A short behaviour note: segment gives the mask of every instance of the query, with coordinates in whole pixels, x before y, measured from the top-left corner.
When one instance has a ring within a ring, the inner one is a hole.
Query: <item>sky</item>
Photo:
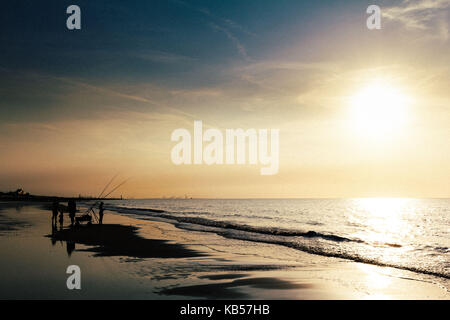
[[[199,1],[177,0],[153,1],[18,1],[4,2],[0,16],[0,190],[6,191],[21,188],[33,194],[74,195],[97,195],[113,175],[129,181],[113,195],[138,198],[167,197],[248,198],[353,197],[450,197],[450,71],[449,16],[450,0],[347,1],[273,1],[255,0]],[[262,176],[256,165],[175,165],[171,160],[172,132],[180,127],[192,131],[194,120],[201,120],[205,128],[230,129],[236,128],[280,129],[279,171],[276,175]],[[380,30],[368,30],[366,8],[371,4],[379,5],[382,14]],[[66,8],[73,3],[81,8],[81,30],[68,30]]]

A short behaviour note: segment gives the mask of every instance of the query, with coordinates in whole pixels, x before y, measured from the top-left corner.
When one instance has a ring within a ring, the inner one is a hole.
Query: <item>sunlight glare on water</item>
[[[425,274],[434,274],[445,279],[449,278],[449,217],[450,199],[365,198],[357,199],[160,199],[112,201],[107,204],[111,208],[116,208],[122,213],[134,215],[138,218],[144,219],[163,218],[172,219],[178,227],[189,230],[214,232],[225,238],[245,240],[251,240],[251,244],[258,242],[276,244],[285,247],[315,254],[342,258],[365,263],[411,270]],[[149,211],[145,209],[156,209],[161,211]],[[240,244],[245,246],[245,241]]]
[[[359,222],[368,227],[364,236],[366,239],[375,243],[379,242],[380,244],[385,243],[393,244],[400,241],[409,234],[410,226],[405,216],[415,214],[414,210],[408,206],[413,203],[413,199],[401,198],[361,198],[359,199],[354,199],[356,212],[359,216]]]

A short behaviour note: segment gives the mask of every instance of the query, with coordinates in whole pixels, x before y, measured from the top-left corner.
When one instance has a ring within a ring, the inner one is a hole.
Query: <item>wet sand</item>
[[[0,298],[51,299],[260,299],[450,299],[449,288],[439,284],[430,276],[419,276],[412,272],[351,262],[340,259],[318,256],[274,245],[255,243],[251,251],[242,251],[242,241],[226,239],[215,234],[183,230],[170,223],[137,219],[106,211],[104,226],[93,225],[70,229],[66,218],[64,226],[52,232],[50,212],[35,204],[15,206],[0,206],[0,225],[8,227],[0,228],[0,251],[2,258],[0,269]],[[67,290],[66,285],[66,267],[74,264],[80,266],[82,273],[82,290]]]
[[[137,234],[138,228],[131,226],[126,226],[115,224],[105,224],[101,225],[95,224],[90,225],[85,225],[70,227],[60,230],[55,230],[49,237],[59,241],[66,241],[86,245],[91,247],[84,251],[95,252],[97,256],[123,256],[137,258],[178,258],[197,257],[202,256],[202,254],[186,248],[180,244],[171,244],[164,240],[145,239]]]
[[[179,287],[164,290],[159,293],[169,295],[189,296],[202,298],[221,299],[248,299],[252,296],[234,289],[236,288],[248,286],[255,289],[270,290],[308,289],[312,287],[312,285],[292,282],[273,277],[260,278],[256,277],[252,278],[248,278],[235,280],[228,282],[222,282],[202,285],[198,285]],[[219,280],[227,278],[233,278],[233,273],[228,275],[210,276],[209,279],[215,280]],[[240,275],[241,277],[245,277],[247,275]]]

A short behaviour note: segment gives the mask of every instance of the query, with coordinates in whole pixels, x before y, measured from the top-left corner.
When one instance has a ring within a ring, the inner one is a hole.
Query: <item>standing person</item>
[[[68,208],[69,216],[71,220],[71,226],[73,226],[75,222],[76,208],[76,202],[72,199],[68,201]]]
[[[57,219],[59,206],[59,202],[58,201],[54,201],[52,204],[52,226],[57,224]]]
[[[63,213],[64,212],[63,208],[60,208],[59,213],[60,213],[59,218],[60,225],[61,229],[63,225],[63,218],[64,220]]]
[[[102,202],[100,202],[99,209],[99,224],[102,224],[103,220],[104,210],[104,203]]]

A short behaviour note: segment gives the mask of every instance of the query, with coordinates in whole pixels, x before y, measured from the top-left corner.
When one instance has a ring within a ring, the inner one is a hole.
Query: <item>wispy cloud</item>
[[[149,103],[155,105],[159,104],[155,102],[146,98],[134,95],[127,94],[106,88],[98,86],[92,85],[88,83],[72,79],[63,77],[53,77],[54,79],[80,87],[104,94],[122,98],[139,102]]]
[[[243,44],[239,41],[239,39],[232,34],[229,30],[216,24],[210,22],[210,26],[215,30],[223,32],[227,37],[235,46],[239,54],[246,60],[250,60],[252,59],[248,56],[247,51]]]
[[[213,14],[209,9],[205,8],[196,8],[197,11],[202,13],[207,16],[223,24],[230,28],[232,28],[248,35],[252,36],[256,36],[256,34],[250,31],[245,27],[234,21],[228,18],[223,18]]]
[[[389,20],[399,22],[404,25],[408,30],[428,31],[435,30],[440,38],[444,40],[448,40],[449,28],[448,24],[449,18],[450,0],[405,0],[399,5],[393,6],[381,9],[383,17]]]
[[[168,105],[163,102],[155,101],[141,95],[124,93],[117,90],[99,86],[94,85],[84,82],[67,78],[56,77],[54,78],[64,82],[70,83],[76,86],[91,90],[105,95],[110,96],[122,98],[128,100],[149,104],[158,108],[164,110],[165,113],[172,113],[177,114],[186,118],[193,119],[199,118],[198,117],[190,113],[174,107]],[[129,111],[126,112],[129,113]]]
[[[227,37],[235,46],[238,52],[245,60],[250,61],[251,59],[248,54],[246,48],[238,38],[230,29],[233,29],[250,36],[257,36],[252,32],[248,30],[248,29],[236,22],[228,18],[223,18],[216,15],[211,12],[208,8],[202,7],[197,7],[190,4],[181,0],[172,0],[172,2],[177,4],[191,9],[202,14],[212,21],[208,24],[213,30],[223,32]]]
[[[242,32],[248,35],[255,36],[256,36],[256,34],[250,31],[245,27],[236,22],[231,19],[227,18],[223,18],[216,15],[211,12],[208,8],[202,7],[196,7],[184,1],[180,0],[171,0],[172,2],[177,4],[191,9],[201,13],[205,15],[221,22],[225,24],[229,27],[233,28]]]
[[[183,55],[182,55],[166,52],[151,50],[151,51],[132,53],[131,55],[141,59],[155,62],[160,63],[181,63],[185,62],[189,63],[195,61],[197,59]]]

